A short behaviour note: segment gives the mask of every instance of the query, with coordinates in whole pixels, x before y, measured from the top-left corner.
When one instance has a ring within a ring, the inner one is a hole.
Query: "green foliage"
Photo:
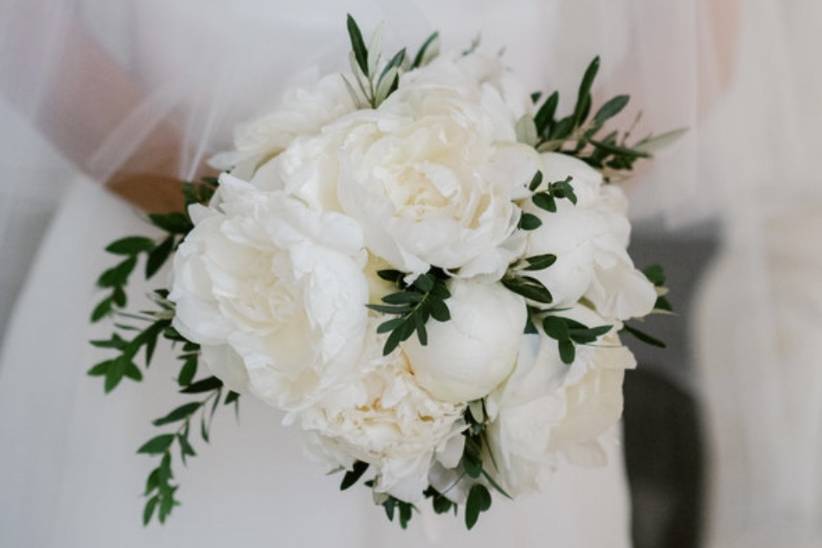
[[[157,427],[179,424],[176,430],[154,436],[142,445],[136,452],[160,459],[159,464],[149,472],[144,493],[146,500],[143,513],[143,523],[147,526],[156,512],[158,521],[163,524],[175,506],[180,504],[176,496],[179,486],[172,483],[174,476],[172,466],[175,445],[181,461],[185,465],[188,457],[196,456],[190,437],[193,422],[199,412],[200,418],[200,434],[204,442],[209,442],[209,428],[220,402],[224,388],[222,382],[214,377],[209,377],[191,384],[188,388],[197,387],[193,390],[181,389],[182,394],[197,394],[203,398],[180,405],[165,415],[154,420],[152,424]],[[224,405],[237,404],[238,396],[235,392],[229,392],[223,403]]]
[[[566,199],[576,206],[578,200],[571,183],[573,177],[569,176],[563,180],[553,182],[549,182],[544,186],[544,190],[540,190],[543,185],[543,176],[541,171],[537,171],[528,186],[529,190],[533,193],[531,199],[535,206],[554,214],[557,210],[556,200]],[[533,227],[537,228],[541,222]],[[531,228],[525,228],[523,229],[530,230]]]
[[[440,269],[432,268],[429,272],[418,276],[410,286],[403,282],[404,273],[394,270],[384,270],[377,272],[381,278],[394,282],[399,290],[382,298],[383,304],[367,304],[369,309],[396,317],[380,324],[377,329],[378,333],[389,333],[383,349],[383,354],[388,355],[401,343],[416,333],[421,345],[427,345],[428,339],[426,325],[430,318],[443,322],[450,319],[450,312],[445,301],[451,296],[446,286],[447,275]]]
[[[477,522],[480,513],[490,510],[492,502],[491,494],[483,484],[475,483],[470,489],[466,503],[465,516],[465,523],[468,530],[472,529]]]
[[[637,160],[651,157],[653,152],[671,143],[681,136],[684,130],[675,130],[658,136],[650,135],[632,145],[628,143],[632,130],[621,133],[614,131],[601,138],[597,136],[607,123],[626,108],[631,98],[627,95],[617,95],[607,101],[590,117],[593,102],[591,92],[600,64],[600,57],[595,57],[588,66],[580,83],[573,111],[565,117],[557,117],[560,99],[559,91],[552,92],[538,108],[533,120],[537,135],[536,148],[541,151],[556,151],[575,156],[603,172],[607,180],[617,173],[632,170]],[[533,93],[532,98],[538,103],[542,93]],[[547,205],[549,200],[542,199]]]
[[[346,472],[340,486],[340,490],[346,490],[355,484],[369,468],[369,464],[358,460],[353,465],[352,470]]]
[[[542,322],[543,330],[547,336],[557,341],[561,360],[568,365],[574,362],[576,351],[575,345],[594,343],[598,338],[611,330],[612,325],[603,325],[595,327],[589,327],[577,321],[567,318],[554,315],[547,315]]]
[[[549,304],[553,301],[553,297],[549,290],[537,279],[530,276],[525,276],[509,270],[509,272],[502,278],[501,283],[508,289],[530,300],[545,304]]]
[[[667,348],[667,345],[662,341],[654,337],[635,327],[630,325],[626,322],[620,332],[628,333],[643,343],[660,348]]]
[[[438,34],[434,33],[427,38],[412,60],[408,58],[405,47],[398,51],[380,68],[381,52],[369,51],[358,25],[352,15],[347,15],[347,28],[351,49],[351,68],[354,84],[344,74],[342,77],[351,98],[358,108],[377,108],[398,88],[400,75],[404,72],[425,65],[438,54],[437,46]]]

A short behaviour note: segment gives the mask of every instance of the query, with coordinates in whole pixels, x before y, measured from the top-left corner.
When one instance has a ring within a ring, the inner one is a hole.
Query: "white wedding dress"
[[[122,235],[152,233],[136,211],[83,174],[64,174],[72,183],[45,239],[11,319],[0,359],[0,547],[184,546],[334,546],[338,547],[417,546],[435,542],[448,546],[550,546],[554,548],[629,547],[629,511],[621,450],[615,441],[607,468],[592,470],[562,468],[546,493],[509,503],[498,496],[473,532],[465,532],[462,520],[421,512],[405,533],[388,521],[363,487],[340,494],[338,476],[330,477],[303,456],[297,433],[282,426],[277,413],[247,397],[241,403],[239,423],[228,409],[218,415],[209,445],[200,443],[187,468],[177,467],[182,505],[165,525],[141,526],[141,487],[154,461],[134,452],[155,430],[149,423],[179,403],[172,380],[177,366],[170,351],[160,349],[143,383],[124,382],[112,395],[104,396],[100,380],[84,373],[103,356],[86,342],[105,334],[105,326],[89,326],[88,317],[96,297],[93,280],[111,261],[102,250],[106,243]],[[72,12],[152,94],[138,111],[122,121],[89,161],[89,171],[104,179],[122,159],[118,149],[132,145],[141,123],[162,118],[183,102],[189,115],[183,127],[189,155],[179,174],[188,176],[197,162],[227,142],[229,125],[252,112],[257,102],[271,101],[271,93],[243,81],[262,60],[269,59],[266,79],[279,85],[301,54],[300,45],[327,39],[336,57],[345,56],[344,7],[301,8],[280,2],[223,2],[146,0],[112,5],[100,2],[69,3]],[[675,85],[683,76],[655,57],[648,45],[692,30],[682,23],[637,33],[649,12],[670,23],[681,16],[652,2],[495,2],[490,0],[446,3],[427,0],[418,4],[398,3],[383,11],[377,2],[356,2],[355,15],[370,23],[384,17],[394,31],[388,38],[418,43],[431,28],[440,28],[448,45],[463,46],[480,29],[487,46],[507,46],[506,59],[533,88],[562,88],[569,109],[581,71],[596,52],[605,55],[597,95],[634,90],[658,129],[687,125],[692,112],[672,109],[668,95],[655,92],[653,82]],[[216,44],[244,53],[234,66],[208,59]],[[327,57],[317,49],[306,61],[323,65]],[[263,50],[244,52],[250,34]],[[308,29],[295,45],[296,27]],[[669,53],[681,61],[687,47]],[[131,293],[136,297],[147,289],[137,284]],[[178,38],[194,32],[200,39]]]

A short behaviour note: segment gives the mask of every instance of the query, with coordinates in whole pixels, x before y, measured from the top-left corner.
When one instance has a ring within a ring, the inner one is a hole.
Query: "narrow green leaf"
[[[148,525],[155,511],[159,499],[156,496],[151,498],[146,502],[143,513],[143,525],[146,526]]]
[[[202,402],[189,402],[178,407],[163,417],[156,419],[151,423],[155,426],[161,426],[183,420],[189,417],[200,408]]]
[[[186,359],[180,371],[178,378],[178,384],[181,386],[185,386],[190,385],[197,371],[198,361],[195,356]]]
[[[369,76],[368,57],[368,52],[363,39],[362,34],[356,22],[352,16],[348,13],[347,18],[347,28],[353,52],[358,65],[363,74],[367,77]]]
[[[355,484],[369,468],[369,464],[362,461],[356,461],[353,465],[352,470],[346,472],[343,478],[340,486],[340,490],[346,490]]]
[[[393,306],[374,304],[367,304],[366,306],[368,309],[383,313],[388,314],[402,315],[411,310],[411,307],[407,305],[399,305]]]
[[[434,277],[427,273],[419,276],[414,280],[413,285],[423,292],[429,292],[433,290],[435,283]]]
[[[545,137],[547,131],[553,123],[559,99],[559,91],[554,91],[546,100],[537,112],[537,113],[534,119],[539,135]]]
[[[666,348],[667,346],[664,342],[634,327],[624,324],[622,330],[632,335],[639,340],[647,344],[661,348]]]
[[[214,376],[212,376],[193,383],[180,390],[180,393],[187,394],[193,394],[207,392],[220,388],[224,385],[221,380]]]
[[[184,235],[191,231],[193,226],[187,215],[181,212],[172,212],[170,213],[161,213],[149,214],[149,220],[156,226],[172,234]]]
[[[164,241],[150,252],[145,267],[145,275],[146,279],[150,279],[164,264],[173,250],[174,244],[174,236],[168,236]]]
[[[583,123],[585,119],[586,102],[589,109],[590,107],[590,94],[593,82],[599,69],[600,59],[597,55],[588,66],[585,72],[578,91],[577,101],[574,113],[574,126]]]
[[[411,291],[402,291],[394,293],[382,297],[382,301],[389,304],[396,305],[412,304],[420,302],[424,299],[424,295],[420,293]]]
[[[550,254],[544,254],[542,255],[527,257],[525,259],[528,264],[529,265],[522,270],[531,271],[537,271],[546,269],[553,265],[557,259],[556,255]]]
[[[601,126],[609,119],[617,115],[623,110],[630,100],[630,96],[626,95],[618,95],[606,102],[597,112],[594,117],[594,122],[596,126]]]
[[[632,158],[649,158],[650,154],[640,150],[623,147],[612,143],[590,139],[589,142],[596,147],[610,153],[625,156]]]
[[[135,255],[142,252],[150,251],[154,246],[153,240],[149,238],[140,236],[130,236],[115,241],[108,245],[105,250],[110,253],[120,255]]]
[[[153,438],[144,444],[138,449],[137,453],[156,455],[157,454],[161,454],[167,451],[175,439],[175,434],[162,434]]]
[[[431,55],[429,55],[429,48],[432,48],[431,51],[435,51],[433,47],[439,36],[439,32],[433,32],[423,43],[414,58],[412,64],[412,68],[417,68],[423,66]]]

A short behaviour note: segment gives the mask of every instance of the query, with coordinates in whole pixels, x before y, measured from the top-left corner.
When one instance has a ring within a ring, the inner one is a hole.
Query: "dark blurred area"
[[[632,534],[635,548],[695,548],[701,546],[705,510],[704,491],[706,472],[704,444],[697,392],[696,371],[688,326],[696,287],[717,246],[718,230],[716,226],[706,225],[684,231],[669,231],[657,223],[646,223],[635,227],[630,252],[639,268],[658,263],[665,268],[670,297],[676,316],[652,316],[642,323],[642,329],[665,342],[667,349],[651,347],[627,336],[623,339],[637,355],[638,368],[628,373],[625,384],[624,447],[632,507]]]

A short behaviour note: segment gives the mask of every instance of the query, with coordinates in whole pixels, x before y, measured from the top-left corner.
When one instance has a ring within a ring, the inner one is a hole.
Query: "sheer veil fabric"
[[[649,0],[593,1],[365,1],[199,1],[3,0],[0,4],[0,96],[75,165],[78,175],[44,245],[11,324],[0,361],[0,447],[12,448],[0,455],[0,544],[48,546],[148,545],[307,545],[418,545],[424,539],[438,538],[451,545],[544,544],[562,547],[627,546],[627,498],[618,448],[612,451],[612,465],[601,471],[560,473],[550,493],[511,505],[502,502],[469,539],[458,524],[419,518],[412,533],[401,534],[394,524],[385,524],[364,493],[339,495],[335,479],[326,478],[300,455],[296,434],[277,425],[279,418],[253,402],[245,402],[239,428],[226,415],[215,427],[215,439],[181,474],[184,504],[165,528],[141,529],[139,486],[150,465],[133,450],[151,432],[150,421],[176,402],[162,354],[143,385],[124,386],[116,397],[105,398],[83,372],[97,357],[83,342],[99,333],[86,326],[94,276],[106,260],[99,251],[109,238],[145,230],[136,213],[101,190],[99,183],[124,172],[164,170],[166,175],[192,177],[208,157],[230,143],[232,126],[273,104],[286,86],[341,67],[348,48],[343,23],[348,10],[368,29],[383,21],[385,49],[417,44],[434,28],[443,30],[444,47],[464,47],[479,31],[488,50],[505,48],[505,59],[533,89],[559,89],[570,110],[579,76],[593,55],[600,54],[604,63],[594,94],[600,99],[627,92],[644,111],[634,136],[677,127],[691,127],[689,134],[634,183],[636,215],[664,212],[676,222],[702,216],[729,203],[740,180],[723,171],[723,117],[743,116],[742,105],[721,99],[727,90],[707,2],[700,0],[665,3]],[[788,11],[794,19],[803,19],[799,11],[754,1],[745,4],[746,17],[770,28],[781,20],[768,17],[769,10]],[[748,59],[746,80],[740,67],[730,88],[753,101],[742,89],[751,82],[755,46],[741,40],[737,59]],[[809,44],[793,43],[786,52],[767,52],[774,67]],[[705,177],[721,178],[716,200],[702,200]],[[630,108],[617,123],[630,126],[638,111]],[[705,377],[718,394],[729,388],[717,378]],[[173,147],[172,164],[151,162]],[[717,412],[744,415],[745,406]],[[774,105],[785,105],[786,98],[774,92]],[[794,119],[800,136],[806,132],[802,119]]]

